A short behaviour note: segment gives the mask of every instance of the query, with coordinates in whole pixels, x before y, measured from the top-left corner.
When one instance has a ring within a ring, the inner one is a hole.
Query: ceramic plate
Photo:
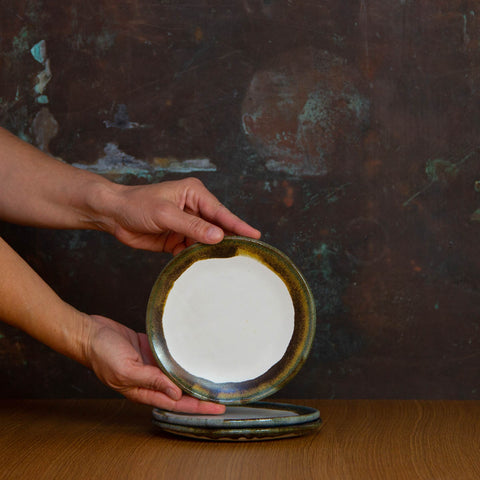
[[[147,332],[152,350],[160,367],[182,390],[197,398],[226,404],[237,405],[257,401],[272,394],[286,384],[298,371],[303,364],[310,350],[315,330],[315,309],[312,295],[305,279],[289,258],[277,249],[261,241],[240,237],[227,237],[221,243],[214,245],[195,244],[177,255],[161,272],[152,290],[147,309]]]
[[[153,418],[159,422],[186,426],[208,428],[218,428],[277,427],[311,422],[319,419],[320,415],[319,410],[309,407],[277,403],[257,402],[246,406],[227,406],[225,414],[219,415],[197,415],[178,413],[157,409],[153,409]]]
[[[231,428],[210,428],[179,425],[153,420],[154,427],[166,432],[181,436],[188,437],[200,440],[221,441],[249,441],[272,440],[276,439],[296,437],[309,434],[316,432],[321,425],[321,419],[319,418],[310,422],[299,424],[287,425],[276,427],[259,427]]]

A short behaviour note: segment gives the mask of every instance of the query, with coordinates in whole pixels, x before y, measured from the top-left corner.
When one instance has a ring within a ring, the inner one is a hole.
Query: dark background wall
[[[311,356],[300,373],[279,395],[285,397],[370,397],[479,398],[480,256],[478,246],[480,222],[480,1],[463,0],[322,0],[156,1],[72,0],[64,3],[35,0],[0,0],[0,125],[65,161],[103,174],[116,181],[135,184],[197,175],[231,209],[264,232],[263,239],[287,253],[304,273],[314,291],[318,313],[317,333]],[[105,315],[143,331],[146,304],[151,287],[169,256],[132,250],[101,233],[30,229],[0,222],[0,233],[64,299],[85,312]],[[0,390],[2,396],[103,396],[112,394],[87,370],[60,356],[15,329],[0,324]]]

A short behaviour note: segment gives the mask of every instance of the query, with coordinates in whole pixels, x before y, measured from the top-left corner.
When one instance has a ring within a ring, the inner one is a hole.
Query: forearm
[[[0,218],[15,223],[34,226],[53,228],[95,229],[109,231],[113,229],[108,216],[104,214],[105,207],[111,203],[116,191],[121,187],[98,175],[71,166],[53,158],[14,136],[0,127]]]
[[[54,228],[102,230],[112,234],[120,241],[132,247],[156,251],[167,251],[175,254],[196,241],[212,244],[222,240],[225,232],[259,238],[261,233],[234,215],[218,201],[199,180],[192,178],[141,186],[126,186],[117,184],[90,172],[72,167],[45,154],[0,128],[0,219],[26,225]]]
[[[61,300],[55,293],[6,242],[0,238],[0,319],[22,330],[53,349],[85,365],[90,367],[87,355],[89,332],[91,325],[89,317]]]

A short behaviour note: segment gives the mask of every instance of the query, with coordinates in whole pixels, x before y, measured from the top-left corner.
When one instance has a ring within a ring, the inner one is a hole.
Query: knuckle
[[[192,216],[192,217],[189,221],[189,231],[197,233],[201,232],[203,230],[204,224],[203,220],[198,217]]]
[[[219,201],[217,199],[217,203],[216,201],[215,207],[216,211],[225,210],[227,210],[227,207]]]
[[[166,389],[165,380],[165,379],[160,376],[157,376],[153,378],[148,386],[149,389],[156,391],[160,391],[160,392]]]
[[[200,188],[204,187],[204,185],[202,181],[195,177],[189,177],[184,180],[187,186],[194,189],[196,188]]]
[[[125,398],[126,398],[134,403],[138,403],[136,404],[142,403],[138,395],[138,391],[134,391],[128,390],[130,391],[122,392],[121,392]]]

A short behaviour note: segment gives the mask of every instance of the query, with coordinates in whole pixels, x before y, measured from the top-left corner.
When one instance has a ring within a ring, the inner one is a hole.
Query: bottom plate
[[[239,442],[269,440],[302,436],[313,433],[321,426],[322,422],[319,416],[317,419],[304,423],[294,424],[290,424],[279,426],[261,427],[257,426],[238,428],[233,427],[221,428],[212,428],[170,423],[153,419],[152,422],[155,428],[168,433],[201,440]]]

